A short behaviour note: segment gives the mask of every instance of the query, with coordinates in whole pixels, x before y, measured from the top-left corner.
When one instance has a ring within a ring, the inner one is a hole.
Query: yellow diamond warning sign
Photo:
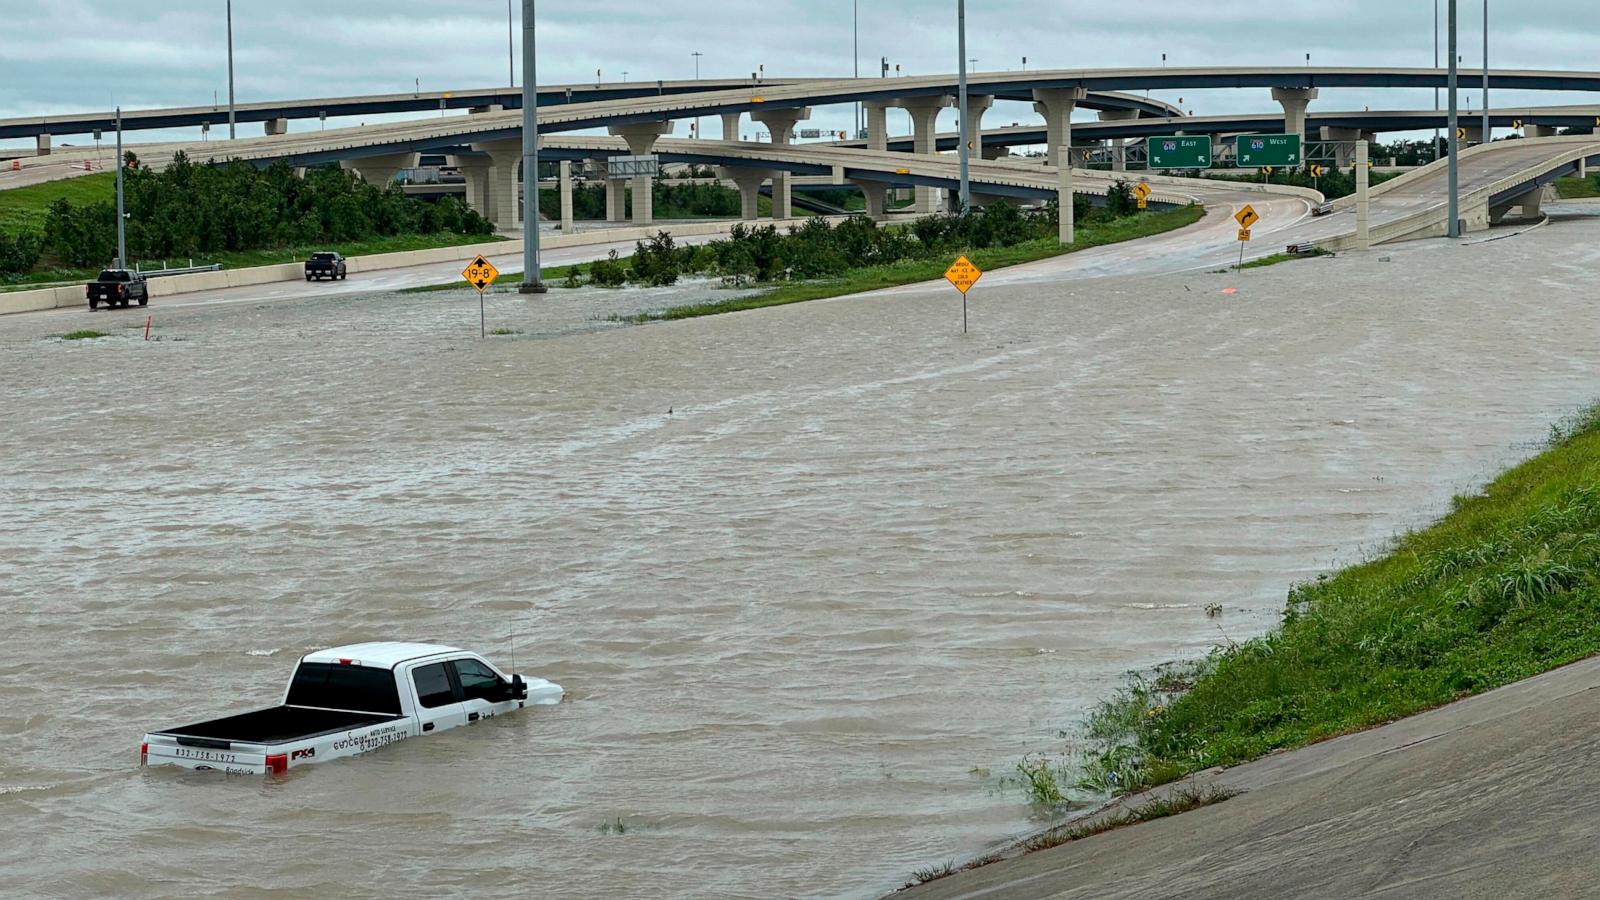
[[[480,255],[463,271],[463,277],[482,294],[496,281],[500,273],[486,258]]]
[[[964,295],[976,284],[983,274],[970,260],[962,256],[952,264],[945,274],[945,278]]]
[[[1234,216],[1242,229],[1249,229],[1260,220],[1259,214],[1254,210],[1253,206],[1247,205],[1240,210]]]
[[[1138,199],[1144,200],[1148,200],[1152,193],[1152,189],[1148,183],[1141,182],[1133,188],[1134,193]]]

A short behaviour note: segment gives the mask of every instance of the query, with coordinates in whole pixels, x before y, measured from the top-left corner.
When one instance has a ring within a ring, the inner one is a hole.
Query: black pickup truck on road
[[[145,278],[140,272],[122,269],[109,269],[101,272],[95,281],[88,284],[85,290],[89,308],[94,311],[103,303],[109,308],[126,308],[135,300],[141,307],[149,304],[149,287]]]
[[[314,279],[330,278],[336,280],[344,280],[347,276],[347,267],[345,258],[341,254],[334,252],[318,252],[311,255],[305,263],[305,278],[308,282]]]

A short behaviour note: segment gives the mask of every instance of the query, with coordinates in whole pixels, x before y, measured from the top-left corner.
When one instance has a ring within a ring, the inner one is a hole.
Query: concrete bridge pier
[[[787,145],[792,143],[796,124],[810,118],[812,111],[809,107],[793,108],[763,108],[751,112],[751,121],[767,126],[773,145]],[[774,219],[785,220],[793,218],[792,197],[792,177],[790,172],[775,170],[771,173],[773,213]]]
[[[1484,134],[1481,125],[1479,126],[1461,126],[1465,133],[1465,143],[1470,144],[1478,144],[1484,142]]]
[[[288,134],[288,118],[275,118],[265,120],[264,125],[264,133],[268,136],[273,136]]]
[[[613,224],[621,223],[627,220],[627,207],[626,184],[620,179],[611,177],[608,164],[603,160],[593,160],[590,167],[604,183],[606,194],[605,200],[606,222]]]
[[[1489,211],[1490,224],[1499,224],[1503,222],[1512,209],[1519,209],[1521,220],[1536,221],[1541,216],[1541,205],[1544,191],[1543,185],[1492,207]]]
[[[568,160],[561,160],[558,166],[559,194],[560,228],[563,234],[571,234],[574,230],[574,189],[572,173],[572,163]]]
[[[982,131],[982,121],[985,113],[992,107],[995,98],[991,96],[977,96],[969,94],[968,101],[968,115],[971,123],[961,123],[963,138],[968,145],[973,158],[979,158],[983,150]]]
[[[489,187],[491,162],[486,156],[455,156],[449,158],[450,164],[461,172],[465,180],[465,201],[468,207],[486,218],[490,217]]]
[[[1335,167],[1341,170],[1351,167],[1355,160],[1355,143],[1363,139],[1363,134],[1359,129],[1329,126],[1323,126],[1320,130],[1320,139],[1324,142],[1335,143]]]
[[[609,132],[614,136],[621,136],[628,143],[631,154],[635,156],[646,156],[651,154],[659,137],[672,131],[672,121],[634,123],[610,127]],[[633,177],[632,184],[632,224],[636,226],[653,224],[653,178],[647,174]]]
[[[743,113],[738,112],[721,113],[722,131],[722,141],[737,142],[741,141],[740,126]]]
[[[937,117],[942,110],[950,107],[954,101],[948,96],[930,96],[894,100],[895,105],[907,111],[912,116],[913,130],[913,152],[918,155],[931,156],[937,153],[936,131]],[[914,212],[920,215],[930,215],[936,212],[937,197],[934,188],[920,185],[914,188]]]
[[[888,116],[889,104],[882,101],[869,101],[864,104],[867,134],[867,146],[870,151],[886,152],[888,148]]]
[[[775,174],[769,170],[741,167],[718,167],[717,172],[719,178],[733,182],[741,194],[741,217],[743,221],[752,222],[759,220],[759,205],[760,187]]]
[[[1306,134],[1306,113],[1310,103],[1319,97],[1319,90],[1315,88],[1272,88],[1271,93],[1272,99],[1282,106],[1285,117],[1285,133],[1299,135],[1304,147]]]
[[[518,176],[523,157],[522,143],[520,139],[471,144],[474,150],[486,155],[489,161],[487,180],[486,215],[499,231],[515,230],[520,223],[521,195]],[[536,190],[536,178],[528,178],[529,190]]]
[[[46,156],[51,154],[52,150],[52,136],[49,134],[40,134],[36,136],[36,156]]]
[[[1552,126],[1544,126],[1533,124],[1525,124],[1523,134],[1525,138],[1535,138],[1555,136],[1556,132],[1556,128]]]
[[[1048,149],[1048,164],[1058,169],[1059,239],[1065,245],[1075,240],[1075,224],[1073,204],[1074,194],[1070,153],[1072,136],[1071,117],[1078,103],[1087,98],[1087,88],[1037,89],[1033,91],[1035,110],[1045,117]]]
[[[1108,141],[1112,162],[1112,170],[1116,172],[1125,172],[1127,167],[1126,138],[1113,138]],[[1124,121],[1137,119],[1139,115],[1138,110],[1128,109],[1118,109],[1114,110],[1102,110],[1098,112],[1099,121]]]
[[[866,204],[866,215],[875,221],[883,221],[887,216],[887,198],[889,187],[886,183],[866,180],[856,180],[852,182],[859,187],[863,194]]]
[[[381,188],[386,188],[391,184],[401,171],[416,168],[419,164],[420,154],[414,152],[367,157],[351,160],[342,160],[340,164],[341,168],[352,171],[369,184]]]

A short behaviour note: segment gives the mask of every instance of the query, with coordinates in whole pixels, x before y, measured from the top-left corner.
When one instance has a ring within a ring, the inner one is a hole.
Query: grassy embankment
[[[115,199],[115,173],[99,173],[90,175],[0,191],[0,232],[13,234],[25,231],[42,233],[50,204],[63,197],[75,204],[88,204]],[[314,245],[211,254],[193,261],[197,264],[221,263],[225,268],[234,269],[302,261],[311,253],[323,250],[336,250],[349,257],[395,252],[404,252],[502,240],[497,236],[447,234],[400,236],[327,246]],[[100,269],[55,268],[8,280],[0,285],[0,292],[4,292],[82,283],[93,278]],[[187,266],[189,259],[133,260],[141,268],[159,268],[165,263],[175,266]]]
[[[1165,668],[1152,677],[1138,679],[1091,717],[1083,787],[1129,792],[1214,766],[1231,765],[1396,720],[1600,653],[1600,406],[1555,431],[1547,451],[1502,475],[1477,495],[1456,498],[1452,512],[1432,526],[1404,536],[1386,555],[1291,589],[1282,625],[1264,637],[1219,649],[1202,662]]]
[[[721,301],[677,307],[619,319],[635,324],[706,316],[842,296],[939,279],[953,260],[942,258],[904,261],[898,264],[852,270],[841,278],[789,283],[755,294]],[[1194,206],[1079,226],[1074,244],[1064,246],[1051,239],[1031,241],[1005,248],[970,250],[965,255],[985,272],[1096,247],[1158,235],[1197,223],[1205,214],[1202,207]],[[576,268],[583,269],[583,264],[545,268],[543,280],[554,288]],[[427,293],[466,289],[458,282],[406,289],[403,293]],[[522,273],[503,273],[495,292],[514,292]],[[621,257],[618,261],[627,264],[632,257]]]
[[[1556,179],[1556,188],[1560,197],[1565,200],[1578,199],[1587,199],[1600,197],[1600,174],[1581,178],[1574,176]]]

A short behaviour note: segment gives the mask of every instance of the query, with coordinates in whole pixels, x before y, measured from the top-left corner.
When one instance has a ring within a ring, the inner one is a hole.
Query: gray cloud
[[[1331,65],[1427,65],[1432,63],[1433,5],[1425,0],[1348,0],[1339,4],[1301,0],[1215,4],[1155,0],[1139,3],[1045,3],[1016,0],[969,0],[969,53],[983,69],[1045,68],[1159,65],[1163,51],[1172,65],[1296,64],[1310,51],[1313,63]],[[504,0],[341,0],[235,0],[236,66],[240,101],[404,91],[499,85],[506,83],[506,6]],[[205,104],[226,96],[224,0],[0,0],[0,117],[102,109]],[[545,1],[539,8],[541,83],[590,81],[598,68],[606,79],[691,78],[698,49],[704,77],[743,77],[763,65],[769,75],[849,75],[852,71],[851,0],[728,0],[714,4],[667,0],[647,4],[610,0],[564,3]],[[1492,54],[1497,67],[1590,69],[1600,9],[1580,0],[1510,3],[1498,0]],[[907,75],[954,70],[954,0],[879,0],[860,4],[861,71],[871,76],[885,55]],[[1324,91],[1321,109],[1431,107],[1432,91]],[[1273,109],[1265,91],[1214,91],[1166,94],[1201,113]],[[1462,46],[1469,66],[1481,60],[1480,3],[1463,2]],[[1592,102],[1590,95],[1506,95],[1497,104]],[[1030,109],[1019,104],[997,107],[988,122],[1032,121]],[[819,110],[814,125],[849,128],[850,110]]]

